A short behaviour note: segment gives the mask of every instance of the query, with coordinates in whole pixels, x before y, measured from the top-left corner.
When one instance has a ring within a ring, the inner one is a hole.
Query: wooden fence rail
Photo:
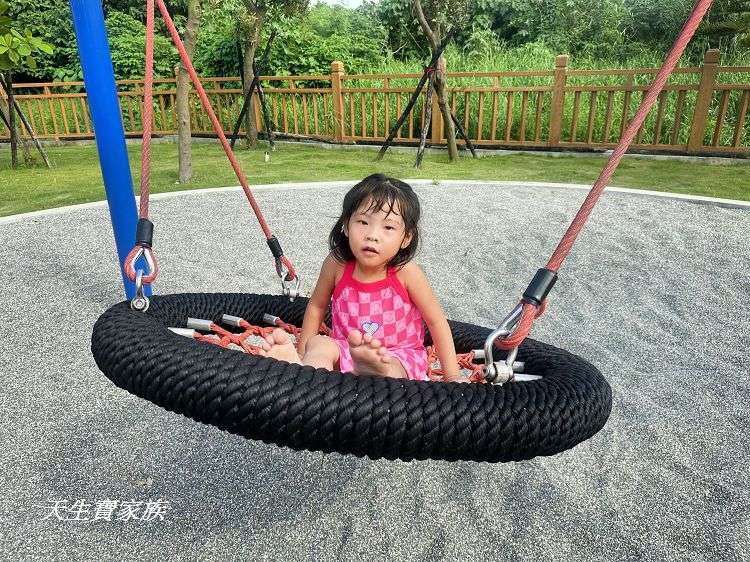
[[[549,149],[609,149],[615,147],[658,69],[650,68],[597,70],[572,70],[567,55],[558,55],[551,70],[512,72],[448,72],[450,107],[475,144],[485,147]],[[335,61],[327,75],[283,76],[262,76],[276,133],[283,136],[316,138],[339,143],[382,143],[409,98],[421,74],[346,74],[343,63]],[[750,67],[721,67],[718,51],[709,50],[701,66],[677,68],[639,132],[632,147],[634,151],[750,156]],[[16,98],[39,138],[63,140],[94,137],[82,81],[16,85]],[[239,77],[214,77],[201,79],[225,132],[230,133],[243,102]],[[143,81],[125,79],[117,83],[124,129],[129,137],[142,134]],[[155,80],[153,130],[156,135],[176,134],[175,79]],[[416,144],[425,114],[423,95],[397,134],[396,143]],[[211,125],[196,96],[191,96],[191,123],[194,136],[213,136]],[[430,141],[434,146],[444,144],[443,122],[434,95]],[[10,133],[0,123],[0,141],[7,141]],[[262,115],[256,99],[252,106],[258,123]]]

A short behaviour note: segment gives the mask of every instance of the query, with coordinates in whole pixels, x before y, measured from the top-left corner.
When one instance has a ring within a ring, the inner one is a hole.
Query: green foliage
[[[732,50],[737,49],[750,50],[750,0],[717,0],[713,5],[700,31],[701,35],[707,38],[711,46],[719,48],[727,46]]]
[[[33,80],[54,80],[59,81],[78,80],[82,78],[76,43],[73,39],[75,37],[69,3],[56,0],[13,0],[11,11],[12,15],[20,25],[28,29],[48,43],[54,46],[54,51],[50,54],[43,53],[37,56],[37,69],[25,69],[24,74]]]
[[[507,45],[517,45],[538,39],[538,33],[531,29],[534,18],[526,16],[528,9],[526,2],[516,2],[516,0],[475,0],[469,5],[469,16],[456,31],[453,43],[466,53],[475,56],[491,55]],[[387,43],[393,57],[402,60],[416,58],[423,59],[429,55],[428,48],[417,19],[412,10],[412,0],[381,0],[377,3],[365,3],[364,9],[369,10],[380,22],[387,32]],[[434,9],[434,4],[427,5]]]
[[[479,28],[473,30],[464,43],[463,50],[465,54],[468,58],[492,58],[503,49],[503,45],[499,42],[496,34],[488,28]]]
[[[625,0],[625,12],[623,20],[623,26],[627,34],[632,40],[645,43],[661,41],[671,43],[677,35],[694,4],[693,0],[664,0],[657,2],[650,0]]]
[[[221,20],[224,28],[242,42],[250,43],[254,41],[258,21],[262,28],[275,23],[282,19],[301,15],[307,10],[308,0],[205,0],[204,8],[211,11],[214,16]]]
[[[469,24],[472,18],[473,0],[419,0],[426,20],[433,32],[437,33],[442,36],[453,30],[458,30],[463,28]]]
[[[394,57],[403,60],[414,58],[424,58],[429,52],[417,19],[412,12],[411,0],[381,0],[377,2],[367,2],[363,5],[362,10],[380,23],[386,34],[388,48]]]
[[[304,17],[288,23],[294,24],[282,27],[271,52],[271,65],[275,74],[314,74],[330,72],[330,65],[333,60],[344,60],[349,72],[362,72],[377,66],[386,55],[385,30],[365,14],[341,7],[318,4]]]
[[[9,14],[9,6],[5,0],[0,0],[0,70],[13,70],[27,68],[34,70],[37,66],[36,55],[40,52],[52,55],[53,47],[34,34],[32,30],[20,26]]]
[[[450,68],[463,70],[508,68],[523,60],[533,68],[548,68],[555,53],[568,52],[578,67],[606,59],[611,66],[622,66],[641,58],[660,62],[655,53],[662,54],[668,49],[693,5],[693,0],[470,0],[454,0],[469,11],[443,13],[441,23],[454,25],[467,14],[447,52]],[[331,60],[342,59],[348,72],[379,70],[403,60],[409,68],[419,69],[430,52],[412,8],[412,0],[368,0],[355,10],[320,3],[299,17],[308,0],[203,0],[203,15],[194,60],[197,71],[205,75],[238,75],[238,41],[246,41],[254,10],[265,10],[260,49],[274,26],[278,31],[268,73],[329,73]],[[15,72],[21,80],[82,80],[69,3],[58,0],[13,0],[6,12],[21,37],[11,34],[11,44],[24,44],[23,53],[35,43],[27,41],[25,31],[55,49],[34,49],[34,64],[24,62]],[[707,46],[721,48],[723,63],[734,60],[747,65],[750,48],[750,0],[716,0],[689,53],[689,63],[699,63]],[[116,78],[139,78],[143,75],[145,0],[103,0]],[[157,14],[156,76],[171,77],[177,58],[160,18]],[[167,3],[179,30],[185,26],[185,0],[171,0]],[[426,9],[444,6],[448,0],[423,0]],[[0,43],[7,54],[7,33],[2,33]],[[5,61],[6,67],[11,59],[4,53]],[[532,50],[539,56],[526,57]]]
[[[270,65],[265,72],[275,74],[329,74],[332,60],[343,60],[349,72],[365,71],[378,65],[386,55],[385,41],[386,37],[385,30],[365,12],[349,10],[340,6],[318,4],[304,17],[279,17],[265,29],[261,39],[260,50],[264,48],[272,27],[276,28],[277,33],[270,56]],[[195,61],[198,68],[207,75],[235,75],[239,73],[235,20],[225,11],[226,4],[219,10],[208,8],[196,48]]]
[[[56,0],[13,0],[11,11],[19,23],[29,29],[46,42],[55,47],[52,54],[42,53],[37,58],[37,68],[24,70],[29,78],[40,80],[71,81],[83,80],[69,3]],[[103,6],[106,19],[111,52],[117,79],[142,77],[145,58],[145,27],[141,22],[145,21],[145,2],[141,0],[106,0]],[[155,69],[157,76],[173,76],[172,67],[176,61],[176,52],[170,47],[171,41],[163,33],[155,38]],[[170,11],[178,8],[173,15],[178,26],[184,18],[175,2],[170,2]],[[156,22],[161,22],[157,14]]]
[[[105,17],[107,17],[113,11],[125,13],[135,19],[145,23],[146,7],[146,0],[104,0],[102,1]],[[185,0],[166,0],[165,3],[169,11],[171,16],[176,22],[180,20],[184,21],[187,16],[187,4]],[[155,7],[157,21],[160,19],[158,7]]]
[[[543,41],[559,52],[575,53],[594,49],[605,55],[616,52],[623,44],[622,21],[624,13],[623,0],[512,0],[511,5],[513,9],[511,21],[527,39]]]
[[[145,27],[143,23],[124,13],[112,10],[106,20],[107,33],[109,38],[112,61],[116,79],[131,79],[143,77],[145,64]],[[154,41],[154,73],[156,77],[174,77],[173,67],[178,61],[178,54],[170,39],[166,37],[156,35]]]

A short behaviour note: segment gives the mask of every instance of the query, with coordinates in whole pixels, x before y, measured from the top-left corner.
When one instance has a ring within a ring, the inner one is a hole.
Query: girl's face
[[[395,202],[392,209],[370,209],[371,201],[365,201],[353,214],[344,228],[344,233],[348,236],[350,248],[357,262],[368,269],[384,267],[398,252],[402,248],[408,247],[412,237],[406,234],[398,203]]]

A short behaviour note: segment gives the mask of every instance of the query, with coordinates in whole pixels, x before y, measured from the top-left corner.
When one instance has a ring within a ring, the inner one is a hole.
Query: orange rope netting
[[[195,328],[188,334],[195,340],[255,355],[261,354],[261,347],[247,340],[253,337],[264,338],[271,334],[276,327],[281,328],[298,340],[301,329],[276,317],[269,317],[275,325],[263,327],[253,325],[241,318],[236,319],[236,326],[243,330],[239,332],[233,332],[216,323],[208,321],[201,321],[205,327]],[[459,369],[469,372],[468,377],[471,382],[485,382],[482,373],[482,365],[474,363],[475,351],[456,355]],[[441,381],[444,374],[442,368],[434,366],[439,363],[435,346],[427,346],[428,364],[428,375],[431,381]],[[325,324],[321,324],[319,334],[330,336],[332,331]],[[196,330],[211,331],[207,335]]]

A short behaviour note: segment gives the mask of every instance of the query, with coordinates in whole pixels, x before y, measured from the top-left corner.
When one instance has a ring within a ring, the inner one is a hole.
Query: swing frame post
[[[138,217],[117,91],[101,3],[84,0],[71,0],[70,4],[88,102],[90,110],[100,166],[104,183],[126,298],[131,300],[136,294],[135,283],[129,280],[124,271],[124,261],[134,244]],[[150,286],[144,286],[146,295],[151,295]]]
[[[424,86],[427,82],[431,75],[432,71],[436,65],[438,60],[447,46],[454,32],[452,31],[446,35],[436,51],[433,54],[429,64],[425,68],[421,77],[407,105],[404,109],[396,122],[391,128],[391,130],[385,142],[381,147],[376,157],[376,161],[381,160],[392,143],[398,131],[401,127],[414,106]]]
[[[422,125],[420,137],[420,141],[418,147],[414,168],[420,168],[422,163],[428,131],[432,120],[432,103],[434,87],[432,72],[430,72],[428,77],[427,88],[424,105],[425,109],[424,118]]]
[[[260,80],[260,76],[267,66],[271,47],[277,31],[273,30],[269,38],[261,58],[260,65],[255,59],[252,64],[253,76],[251,84],[247,92],[243,98],[243,103],[232,134],[230,138],[230,145],[233,150],[238,137],[242,122],[245,118],[245,115],[249,108],[253,94],[257,92],[258,97],[262,108],[262,114],[266,136],[272,150],[276,150],[273,135],[274,124],[270,121],[270,115],[267,108],[265,95]],[[240,72],[244,83],[244,77],[242,65],[240,63]]]

